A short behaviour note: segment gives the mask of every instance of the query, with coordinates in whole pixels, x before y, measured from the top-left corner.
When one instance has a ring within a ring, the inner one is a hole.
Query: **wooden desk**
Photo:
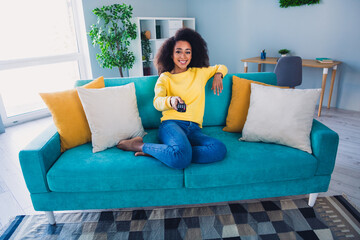
[[[336,74],[337,66],[338,65],[342,63],[339,61],[335,61],[332,63],[320,63],[315,60],[307,59],[302,59],[302,66],[309,67],[318,68],[322,68],[323,70],[322,84],[322,88],[319,106],[318,115],[320,118],[322,106],[325,89],[326,84],[326,80],[328,73],[328,68],[332,68],[332,72],[331,83],[328,102],[327,108],[330,108],[332,93]],[[248,69],[248,62],[257,63],[258,63],[258,72],[261,72],[261,64],[276,64],[278,59],[279,58],[272,57],[268,57],[265,59],[260,59],[260,57],[252,57],[254,58],[243,59],[240,61],[244,62],[244,72],[247,73]]]

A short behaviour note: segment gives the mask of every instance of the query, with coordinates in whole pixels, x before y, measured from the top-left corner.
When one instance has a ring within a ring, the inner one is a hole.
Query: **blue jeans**
[[[193,122],[176,120],[167,120],[162,122],[159,128],[158,135],[159,139],[162,144],[144,143],[142,151],[156,158],[170,167],[177,169],[184,169],[191,163],[210,163],[223,160],[227,152],[226,146],[223,143],[216,139],[203,134],[198,124]]]

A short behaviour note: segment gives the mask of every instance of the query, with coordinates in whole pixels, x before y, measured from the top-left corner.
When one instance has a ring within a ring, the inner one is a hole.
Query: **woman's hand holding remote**
[[[184,101],[178,96],[172,96],[170,99],[170,103],[171,107],[177,111],[178,111],[177,106],[178,103],[184,103]]]

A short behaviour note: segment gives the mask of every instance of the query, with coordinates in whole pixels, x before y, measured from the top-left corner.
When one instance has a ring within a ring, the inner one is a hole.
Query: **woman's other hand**
[[[223,83],[222,79],[223,77],[222,73],[216,73],[214,76],[213,82],[211,90],[214,90],[214,94],[217,94],[218,95],[222,92],[223,88]]]
[[[178,96],[172,96],[170,99],[170,103],[173,109],[177,110],[175,111],[179,110],[177,108],[177,104],[180,103],[184,103],[184,101]]]

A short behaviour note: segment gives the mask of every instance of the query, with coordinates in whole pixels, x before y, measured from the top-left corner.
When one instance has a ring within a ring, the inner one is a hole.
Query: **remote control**
[[[178,103],[177,106],[177,111],[180,112],[186,112],[186,104],[184,103]]]

